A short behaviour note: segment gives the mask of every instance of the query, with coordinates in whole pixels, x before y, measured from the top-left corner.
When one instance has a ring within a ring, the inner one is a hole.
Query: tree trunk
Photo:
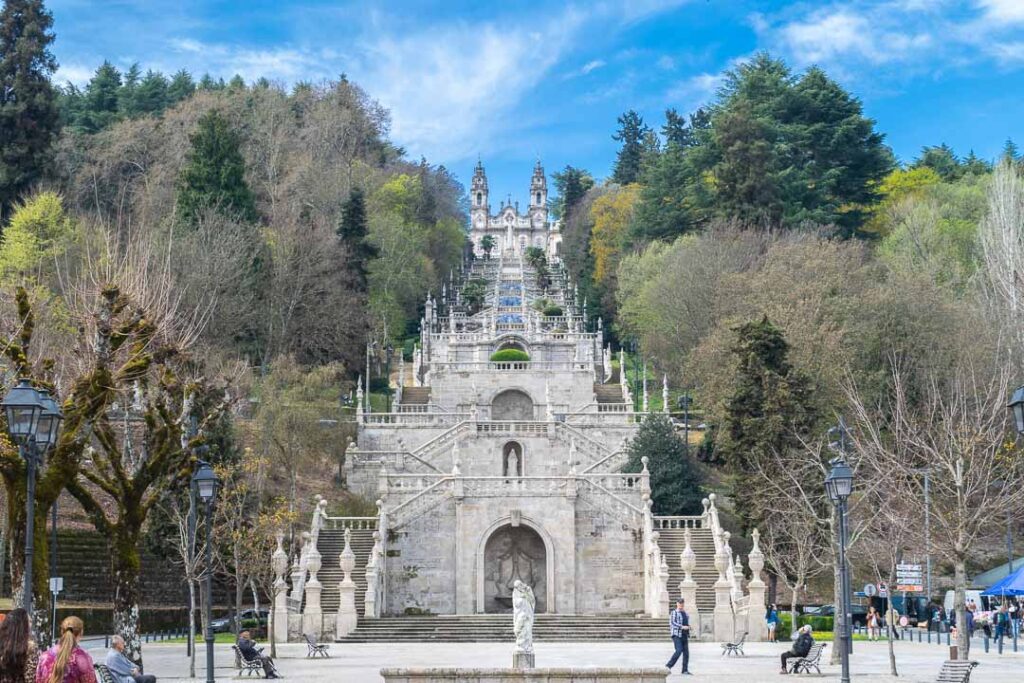
[[[799,585],[795,585],[791,590],[791,631],[790,635],[791,639],[795,639],[796,634],[798,630],[798,621],[797,606]]]
[[[891,676],[898,677],[894,646],[895,635],[898,627],[894,617],[893,600],[893,594],[896,584],[895,567],[891,567],[887,585],[889,589],[887,601],[888,607],[887,623],[889,624],[888,647],[890,666]],[[906,610],[906,601],[904,601],[904,609]]]
[[[138,547],[139,532],[131,529],[115,528],[112,551],[112,563],[114,588],[113,615],[113,632],[123,637],[125,642],[125,656],[137,663],[142,664],[142,647],[139,629],[139,587],[140,555]]]
[[[841,586],[841,571],[837,555],[835,552],[835,543],[833,543],[833,553],[835,559],[833,563],[834,570],[833,601],[834,608],[833,615],[833,644],[830,662],[833,665],[839,665],[841,658],[841,648],[845,647],[845,643],[840,636],[840,625],[843,619],[842,611]]]
[[[954,609],[956,617],[958,656],[958,660],[968,660],[969,636],[966,617],[966,553],[957,552],[954,557]]]
[[[774,572],[768,573],[768,589],[767,604],[776,604],[777,600],[778,582],[778,577]]]

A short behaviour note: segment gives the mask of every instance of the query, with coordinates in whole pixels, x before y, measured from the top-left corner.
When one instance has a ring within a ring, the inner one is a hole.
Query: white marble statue
[[[515,638],[516,642],[516,653],[533,653],[533,627],[535,604],[535,596],[530,586],[518,580],[514,583],[512,599]]]

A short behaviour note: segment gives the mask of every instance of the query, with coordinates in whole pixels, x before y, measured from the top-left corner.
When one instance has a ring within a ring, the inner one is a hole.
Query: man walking
[[[691,675],[688,666],[689,659],[688,640],[690,629],[688,615],[684,609],[685,605],[684,600],[680,599],[676,604],[676,609],[670,613],[670,630],[675,650],[673,655],[666,665],[670,671],[682,655],[682,674]]]

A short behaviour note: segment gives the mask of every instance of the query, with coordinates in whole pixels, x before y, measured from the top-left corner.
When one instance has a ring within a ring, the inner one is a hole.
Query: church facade
[[[487,178],[482,163],[478,162],[470,185],[470,240],[474,246],[474,253],[479,258],[484,258],[488,255],[484,243],[485,237],[490,236],[493,245],[492,254],[507,250],[521,256],[529,246],[543,249],[548,256],[553,258],[558,256],[561,240],[560,223],[549,221],[548,193],[546,176],[539,160],[535,166],[530,182],[528,208],[521,213],[519,201],[513,202],[510,197],[500,203],[497,213],[491,214],[490,196]]]
[[[749,601],[763,605],[759,552],[751,555],[750,597],[743,594],[743,571],[718,520],[713,494],[707,498],[702,515],[666,517],[653,514],[647,463],[627,468],[627,446],[651,411],[646,379],[635,397],[618,375],[625,358],[614,356],[600,320],[589,325],[575,285],[552,250],[553,229],[547,218],[546,184],[539,163],[532,179],[530,208],[525,215],[509,204],[490,216],[483,169],[479,164],[474,177],[470,234],[475,246],[488,234],[499,240],[497,247],[466,262],[460,275],[453,274],[440,299],[428,297],[412,360],[397,359],[394,406],[387,412],[372,411],[361,380],[356,397],[357,440],[346,449],[345,472],[350,489],[377,502],[377,515],[366,518],[330,517],[326,500],[317,505],[302,551],[291,566],[282,548],[274,556],[281,576],[275,609],[293,636],[296,629],[344,637],[366,620],[407,615],[479,615],[511,612],[512,586],[519,580],[533,588],[538,614],[666,616],[674,597],[687,597],[693,622],[708,634],[732,632],[738,618],[746,624]],[[464,301],[462,288],[470,280],[486,282],[483,304]],[[543,247],[550,266],[539,273],[523,255],[527,246]],[[751,610],[751,638],[763,629],[763,608]],[[668,406],[668,386],[661,382],[662,404]],[[502,360],[505,350],[519,351],[515,360]]]

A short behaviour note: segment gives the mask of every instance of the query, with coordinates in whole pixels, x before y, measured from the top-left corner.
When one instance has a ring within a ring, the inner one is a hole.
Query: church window
[[[537,193],[536,194],[536,204],[539,205],[541,204],[541,193],[539,192]]]
[[[482,205],[482,193],[478,192],[476,196],[476,202],[478,206]]]

